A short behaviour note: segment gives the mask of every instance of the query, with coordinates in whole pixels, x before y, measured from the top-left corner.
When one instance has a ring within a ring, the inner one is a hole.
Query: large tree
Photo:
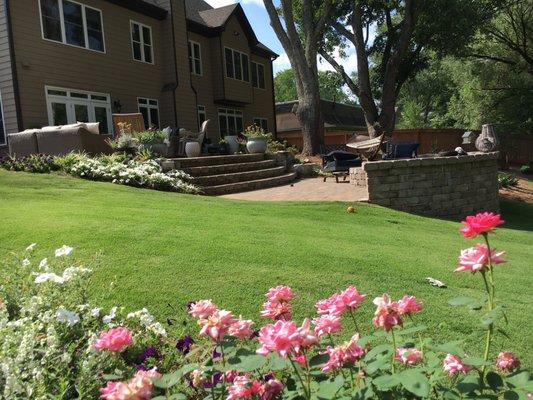
[[[348,87],[358,98],[364,113],[370,137],[375,137],[382,134],[391,135],[395,125],[397,96],[407,79],[426,66],[428,53],[451,54],[464,48],[473,36],[478,28],[491,14],[495,0],[345,0],[342,6],[337,8],[336,19],[320,53],[344,79]],[[356,52],[357,71],[354,77],[346,73],[343,62],[334,56],[334,51],[339,45],[341,56],[352,49]]]
[[[338,73],[331,71],[318,71],[318,78],[320,99],[334,101],[340,103],[354,104],[354,100],[344,91],[345,85],[343,79]],[[274,78],[275,97],[277,102],[297,100],[298,97],[296,87],[294,73],[292,69],[284,69],[286,70],[279,71]]]
[[[280,0],[281,4],[279,8],[275,7],[272,0],[263,0],[271,21],[271,26],[279,39],[289,59],[294,73],[298,98],[299,102],[296,113],[301,126],[303,137],[303,148],[302,153],[306,155],[313,155],[320,151],[324,140],[324,126],[320,108],[320,98],[319,93],[317,60],[318,50],[333,10],[332,4],[333,0],[303,0],[299,1],[287,0]]]

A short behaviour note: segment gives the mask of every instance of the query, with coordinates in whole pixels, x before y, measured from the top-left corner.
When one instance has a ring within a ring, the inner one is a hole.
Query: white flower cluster
[[[156,321],[154,316],[150,314],[146,308],[133,312],[127,314],[127,319],[139,319],[140,324],[148,330],[156,334],[157,335],[165,337],[167,335],[166,331],[160,323]]]
[[[67,168],[65,172],[87,179],[110,181],[114,183],[138,187],[144,187],[161,190],[166,190],[194,194],[199,193],[199,188],[189,183],[192,178],[184,172],[175,170],[167,173],[162,172],[160,165],[156,161],[152,160],[144,162],[132,161],[107,163],[95,158],[83,157],[79,157],[77,161]]]

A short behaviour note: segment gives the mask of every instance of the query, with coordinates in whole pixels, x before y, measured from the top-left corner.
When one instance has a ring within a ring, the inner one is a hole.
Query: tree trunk
[[[301,126],[302,131],[303,143],[302,155],[316,155],[322,150],[324,142],[324,125],[320,107],[320,99],[318,93],[307,93],[300,97],[296,114]]]

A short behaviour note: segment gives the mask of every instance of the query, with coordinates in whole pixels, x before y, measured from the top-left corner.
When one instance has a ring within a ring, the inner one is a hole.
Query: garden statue
[[[486,124],[482,126],[482,131],[476,140],[475,144],[477,149],[482,152],[488,152],[495,151],[499,145],[499,140],[495,132],[493,124]]]

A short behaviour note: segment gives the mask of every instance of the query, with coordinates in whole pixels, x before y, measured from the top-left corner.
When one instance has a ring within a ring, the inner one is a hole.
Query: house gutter
[[[17,125],[18,131],[23,131],[23,122],[21,106],[20,97],[20,91],[18,78],[16,61],[15,54],[15,50],[12,25],[10,5],[10,0],[5,0],[6,16],[9,46],[12,75],[14,96],[15,104],[15,108],[17,116]],[[6,144],[7,142],[7,132],[5,132],[6,138]]]

